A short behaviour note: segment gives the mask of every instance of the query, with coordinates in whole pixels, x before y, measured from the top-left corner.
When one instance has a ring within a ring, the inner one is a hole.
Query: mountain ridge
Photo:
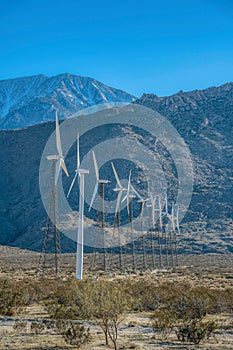
[[[104,103],[119,102],[123,102],[130,103],[134,101],[135,97],[122,90],[111,87],[95,79],[88,77],[84,77],[67,73],[63,73],[50,77],[43,75],[37,75],[28,77],[18,78],[0,81],[0,129],[17,129],[47,121],[54,120],[55,109],[57,110],[61,119],[66,119],[83,109],[96,105]]]
[[[191,93],[192,99],[184,93],[169,96],[158,102],[156,95],[145,94],[135,102],[158,112],[168,119],[181,135],[190,149],[193,162],[194,174],[194,187],[192,199],[186,216],[181,224],[180,250],[185,253],[227,253],[233,251],[232,241],[233,219],[233,191],[232,187],[233,175],[233,145],[232,141],[233,127],[233,83],[228,83],[204,93],[200,90]],[[0,244],[7,244],[30,249],[41,250],[42,233],[41,228],[45,226],[46,214],[41,201],[38,183],[38,174],[41,155],[48,138],[55,129],[54,122],[48,122],[18,130],[0,130],[0,161],[3,169],[0,175],[0,230],[1,234]],[[105,129],[104,133],[94,131],[81,141],[82,145],[81,149],[88,151],[94,145],[103,141],[103,135],[108,133]],[[69,171],[74,172],[76,161],[76,151],[75,146],[66,160]],[[64,251],[73,251],[74,243],[63,237]],[[143,142],[147,147],[154,146],[154,140],[147,139],[144,135]],[[135,137],[135,129],[128,130],[125,135]],[[112,171],[105,175],[114,184]],[[65,178],[64,181],[67,191],[71,180]],[[116,131],[110,131],[109,137],[119,136]],[[78,198],[74,189],[73,198]],[[136,141],[140,142],[136,136]],[[126,173],[124,178],[128,178]]]

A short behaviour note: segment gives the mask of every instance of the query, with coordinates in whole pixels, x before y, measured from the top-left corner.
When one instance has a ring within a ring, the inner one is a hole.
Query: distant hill
[[[5,80],[0,81],[0,129],[15,129],[33,125],[52,120],[54,120],[54,110],[58,111],[60,119],[64,119],[69,117],[73,114],[85,108],[104,103],[119,102],[131,102],[135,100],[135,97],[121,90],[110,87],[92,78],[79,76],[66,73],[52,77],[48,77],[44,75],[38,75],[27,77]]]
[[[202,237],[201,248],[206,252],[210,247],[210,243],[209,239],[213,238],[216,233],[220,234],[222,241],[229,251],[233,251],[232,236],[233,225],[232,221],[233,215],[233,105],[233,83],[228,83],[218,87],[211,87],[204,90],[196,90],[188,92],[181,91],[173,95],[164,97],[160,97],[154,94],[144,94],[136,103],[150,108],[158,112],[164,116],[175,126],[190,148],[194,164],[195,180],[194,192],[189,213],[190,218],[189,221],[195,221],[195,223],[190,222],[186,230]],[[215,241],[216,253],[218,250],[218,243]],[[209,231],[210,235],[207,240],[205,234]]]
[[[161,97],[151,94],[144,94],[136,103],[152,108],[168,118],[185,140],[191,151],[193,162],[195,179],[193,196],[188,212],[181,224],[180,250],[184,253],[221,253],[233,251],[232,237],[233,227],[233,143],[232,139],[233,131],[233,84],[229,83],[219,87],[212,87],[203,91],[180,92],[171,96]],[[42,235],[41,227],[45,225],[46,214],[40,198],[38,182],[38,172],[41,155],[47,139],[54,130],[54,122],[49,122],[19,130],[0,131],[0,162],[1,166],[0,179],[0,244],[14,245],[19,247],[40,250]],[[82,141],[82,150],[88,151],[95,143],[99,143],[107,137],[115,136],[123,132],[129,133],[129,137],[135,134],[135,129],[124,131],[120,128],[104,132],[94,132]],[[68,169],[74,171],[76,153],[75,146],[66,158]],[[74,249],[74,243],[63,237],[63,251],[70,251]],[[112,170],[105,176],[114,183]],[[67,191],[71,179],[64,179],[64,184]],[[149,140],[144,136],[143,142],[148,145]],[[73,197],[76,204],[77,194],[73,193]],[[125,179],[128,175],[128,168],[126,171]],[[161,156],[163,151],[161,147]]]

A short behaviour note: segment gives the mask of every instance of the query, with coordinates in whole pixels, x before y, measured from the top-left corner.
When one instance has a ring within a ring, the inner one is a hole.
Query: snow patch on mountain
[[[135,101],[135,97],[121,90],[110,87],[92,78],[78,76],[67,73],[51,77],[41,75],[0,81],[0,129],[12,129],[25,127],[47,121],[54,120],[54,109],[58,111],[60,118],[68,118],[83,109],[96,105],[105,103],[124,102],[130,103]]]

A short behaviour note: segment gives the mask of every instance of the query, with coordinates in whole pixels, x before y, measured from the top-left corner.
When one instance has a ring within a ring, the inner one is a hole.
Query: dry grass
[[[152,281],[159,284],[168,281],[176,283],[183,282],[188,282],[194,286],[207,286],[211,288],[221,288],[233,287],[233,255],[188,255],[180,257],[180,266],[167,271],[162,271],[158,270],[143,272],[134,276],[119,274],[115,274],[111,277],[103,277],[110,279],[128,279],[132,278],[139,281]],[[214,336],[209,339],[207,343],[198,345],[183,344],[177,341],[175,334],[171,334],[168,342],[162,341],[159,334],[154,335],[150,319],[150,313],[144,312],[130,312],[126,317],[119,330],[119,349],[167,349],[214,349],[218,350],[233,349],[233,322],[232,315],[221,314],[217,316],[220,321],[220,327]],[[53,329],[49,329],[45,328],[40,334],[35,334],[30,329],[31,322],[44,322],[49,316],[41,303],[37,303],[27,307],[23,314],[12,317],[0,317],[0,349],[24,350],[29,349],[51,349],[55,350],[76,349],[76,347],[67,345],[59,334]],[[9,247],[0,247],[1,262],[0,273],[0,278],[20,280],[26,277],[35,280],[42,280],[37,272],[39,253],[32,252]],[[88,350],[94,349],[98,350],[105,349],[104,336],[98,327],[93,323],[85,323],[90,327],[92,338],[92,342],[84,347]],[[75,257],[74,254],[65,254],[63,257],[63,278],[67,279],[67,276],[74,276]],[[26,329],[17,332],[13,327],[15,322],[24,321],[27,325]],[[85,257],[85,279],[94,277],[86,268],[88,266],[90,257]]]

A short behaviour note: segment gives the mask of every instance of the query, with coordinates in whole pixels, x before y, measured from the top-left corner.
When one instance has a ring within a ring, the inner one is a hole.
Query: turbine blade
[[[177,227],[176,225],[178,232],[179,236],[181,234],[180,231],[179,222],[177,222]]]
[[[58,161],[56,163],[55,181],[55,186],[57,186],[58,181],[61,169],[61,163],[62,162]]]
[[[67,177],[69,177],[69,174],[67,169],[63,158],[61,158],[60,161],[61,166]]]
[[[160,227],[161,233],[163,228],[162,218],[161,211],[159,214]]]
[[[130,171],[128,183],[127,191],[127,195],[129,195],[130,191],[131,183],[131,169]]]
[[[143,199],[141,195],[137,192],[133,186],[131,184],[131,190],[135,193],[138,198],[142,200]]]
[[[159,217],[160,229],[162,233],[162,211],[161,204],[161,200],[160,196],[158,196],[158,200],[159,210]]]
[[[98,184],[99,186],[98,181],[95,185],[91,201],[89,208],[89,212],[91,210],[92,206],[98,190]]]
[[[95,170],[96,178],[97,182],[99,179],[99,172],[97,163],[96,158],[94,151],[92,151],[93,157],[94,166]]]
[[[168,204],[167,199],[167,195],[166,193],[165,200],[165,213],[168,214]]]
[[[72,189],[78,174],[78,172],[76,172],[70,187],[68,192],[67,197],[68,198]]]
[[[59,156],[62,157],[62,152],[61,143],[60,132],[59,125],[58,114],[56,110],[56,143]]]
[[[171,213],[172,217],[174,214],[174,202],[172,202]]]
[[[179,205],[177,205],[176,214],[176,222],[177,220],[176,225],[178,232],[179,236],[180,234],[179,219],[178,214],[179,216]]]
[[[147,185],[147,192],[149,198],[150,196],[149,182],[148,178],[146,175]]]
[[[129,197],[127,195],[127,209],[128,215],[130,215],[129,204],[130,200],[129,202]]]
[[[122,193],[122,191],[119,191],[117,197],[116,207],[115,212],[115,216],[116,216],[119,210],[121,201]]]
[[[175,226],[174,217],[172,215],[171,219],[172,223],[172,228],[174,232],[175,230]]]
[[[127,193],[122,200],[121,203],[123,203],[128,197]]]
[[[111,163],[114,174],[116,180],[119,187],[122,188],[122,186],[120,182],[119,178],[114,165],[112,161]]]
[[[79,169],[80,165],[80,151],[79,136],[79,132],[77,135],[77,171]]]

